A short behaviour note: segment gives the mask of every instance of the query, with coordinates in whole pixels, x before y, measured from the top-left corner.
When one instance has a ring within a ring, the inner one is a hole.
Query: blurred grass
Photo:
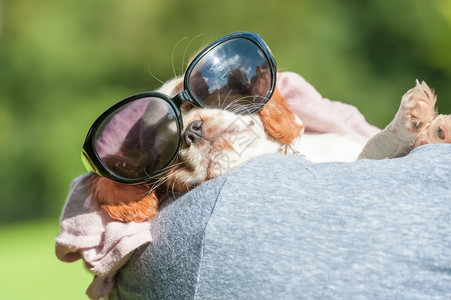
[[[95,118],[112,104],[132,94],[157,88],[164,81],[183,72],[187,57],[207,43],[233,31],[244,30],[259,33],[273,51],[279,69],[297,72],[313,85],[324,97],[356,105],[371,124],[382,127],[389,122],[397,109],[401,95],[414,85],[415,79],[426,80],[439,94],[438,104],[441,112],[451,113],[451,56],[451,1],[447,0],[342,1],[336,0],[228,1],[195,0],[189,1],[167,0],[132,1],[110,0],[87,1],[69,0],[0,0],[0,166],[0,224],[42,217],[55,217],[59,214],[71,179],[85,171],[80,161],[80,150],[86,133]]]
[[[85,292],[92,279],[92,275],[88,273],[81,261],[70,263],[64,263],[58,260],[54,253],[54,240],[59,232],[58,220],[51,219],[47,220],[28,222],[0,227],[0,264],[2,268],[0,275],[0,300],[19,300],[40,299],[45,300],[60,299],[71,300],[88,299]]]

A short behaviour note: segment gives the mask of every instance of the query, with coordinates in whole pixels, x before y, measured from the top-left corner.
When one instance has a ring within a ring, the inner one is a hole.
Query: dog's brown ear
[[[258,112],[263,125],[267,132],[278,141],[286,145],[290,145],[294,139],[300,136],[305,126],[305,124],[299,121],[291,110],[287,106],[283,97],[280,93],[277,88],[276,88],[269,102]]]
[[[155,191],[149,192],[149,189],[140,185],[130,185],[119,183],[104,177],[98,176],[94,176],[91,187],[91,196],[94,202],[95,201],[113,218],[122,222],[143,222],[151,219],[157,214],[159,202],[157,197]]]

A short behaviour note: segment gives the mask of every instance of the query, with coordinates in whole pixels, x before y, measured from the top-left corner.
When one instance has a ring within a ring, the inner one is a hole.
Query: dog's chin
[[[201,120],[203,125],[202,133],[202,137],[197,140],[193,143],[188,143],[184,140],[180,149],[176,160],[166,175],[167,185],[175,191],[187,191],[204,182],[211,179],[222,175],[246,161],[250,159],[265,153],[274,153],[280,150],[281,144],[269,136],[265,131],[258,117],[254,115],[246,116],[236,115],[227,111],[215,109],[195,109],[184,114],[185,127],[194,121]]]
[[[175,191],[180,192],[185,192],[202,183],[210,179],[221,175],[230,169],[225,166],[220,166],[215,159],[196,151],[190,151],[190,149],[181,149],[172,169],[167,175],[167,181],[166,185],[170,187]]]

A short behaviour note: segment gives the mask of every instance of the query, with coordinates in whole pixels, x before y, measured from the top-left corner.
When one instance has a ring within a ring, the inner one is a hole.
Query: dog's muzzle
[[[203,123],[200,119],[195,121],[191,122],[187,127],[184,133],[184,138],[186,142],[187,145],[190,146],[193,144],[197,143],[203,136]]]

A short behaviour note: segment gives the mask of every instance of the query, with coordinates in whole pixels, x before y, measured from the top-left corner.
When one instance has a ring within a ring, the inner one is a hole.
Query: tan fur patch
[[[271,99],[258,113],[265,129],[268,133],[270,135],[280,142],[286,145],[290,145],[294,139],[300,136],[306,124],[296,122],[296,118],[292,111],[286,106],[284,98],[277,89],[276,89]]]
[[[149,188],[143,185],[129,185],[116,182],[107,178],[95,175],[92,179],[91,192],[92,199],[96,202],[113,218],[122,222],[142,222],[153,218],[157,213],[159,201],[158,201],[155,190],[149,193]]]

